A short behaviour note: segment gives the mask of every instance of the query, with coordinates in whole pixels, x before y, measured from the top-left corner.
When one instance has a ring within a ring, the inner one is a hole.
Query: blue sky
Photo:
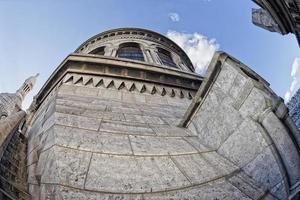
[[[300,56],[299,47],[294,35],[282,36],[276,33],[272,33],[255,26],[251,22],[251,9],[257,6],[250,0],[159,0],[76,0],[46,0],[42,1],[20,0],[0,0],[0,92],[13,92],[17,90],[26,78],[37,73],[41,73],[36,86],[25,102],[25,107],[27,107],[33,94],[36,94],[54,70],[65,57],[76,49],[79,45],[90,37],[100,32],[114,28],[123,27],[137,27],[149,29],[165,35],[171,30],[183,34],[192,34],[196,33],[211,39],[215,39],[219,49],[228,53],[249,66],[263,77],[271,84],[271,88],[278,94],[283,97],[290,87],[292,81],[291,72],[292,65],[295,59]],[[172,21],[169,13],[177,13],[179,21]]]

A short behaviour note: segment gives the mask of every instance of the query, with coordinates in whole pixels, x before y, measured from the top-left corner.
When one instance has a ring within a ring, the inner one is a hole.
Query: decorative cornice
[[[86,54],[71,54],[63,61],[50,77],[37,95],[37,108],[42,103],[47,96],[62,80],[67,73],[72,73],[90,75],[94,75],[119,78],[126,79],[130,81],[142,81],[148,83],[165,86],[166,87],[173,87],[186,90],[195,91],[199,88],[203,78],[196,74],[173,69],[168,69],[161,66],[153,65],[146,63],[124,59]]]
[[[68,84],[83,86],[88,86],[96,88],[102,87],[103,88],[113,88],[119,90],[125,90],[131,92],[135,92],[156,95],[174,97],[192,99],[195,92],[190,90],[174,88],[161,85],[153,84],[145,82],[132,81],[125,79],[118,79],[109,77],[105,77],[86,75],[79,74],[73,73],[67,73],[62,82]]]

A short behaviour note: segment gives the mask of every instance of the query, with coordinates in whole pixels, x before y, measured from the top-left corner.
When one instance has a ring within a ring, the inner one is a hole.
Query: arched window
[[[100,55],[104,55],[105,53],[105,46],[103,46],[98,48],[97,48],[90,52],[88,53],[91,54]]]
[[[139,44],[135,43],[124,43],[122,44],[121,44],[117,52],[117,57],[121,58],[125,58],[135,60],[144,61],[144,58],[143,53],[140,48]]]
[[[158,50],[158,55],[163,65],[170,67],[176,67],[176,65],[173,61],[172,56],[171,58],[171,53],[161,48],[157,48]]]

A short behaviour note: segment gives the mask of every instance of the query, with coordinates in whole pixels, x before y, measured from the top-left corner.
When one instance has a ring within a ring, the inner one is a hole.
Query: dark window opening
[[[103,55],[105,54],[105,47],[103,46],[104,47],[100,47],[95,49],[88,54]]]
[[[173,61],[172,56],[171,58],[171,53],[163,49],[159,48],[158,49],[158,55],[163,65],[170,67],[176,67],[176,65]]]
[[[121,44],[119,50],[118,48],[117,57],[121,58],[125,58],[135,60],[144,61],[144,58],[143,53],[140,48],[138,44],[136,43],[123,43],[125,44]]]

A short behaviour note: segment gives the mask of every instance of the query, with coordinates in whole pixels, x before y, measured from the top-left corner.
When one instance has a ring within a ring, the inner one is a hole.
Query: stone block
[[[74,115],[70,115],[61,113],[55,113],[55,124],[63,125],[68,126],[80,128],[92,130],[98,130],[99,128],[100,121],[99,119],[84,117]]]
[[[184,189],[180,190],[172,191],[156,194],[155,193],[151,194],[145,194],[144,197],[145,200],[201,200],[199,199],[208,200],[250,200],[252,199],[241,192],[241,191],[223,179],[218,180],[214,181],[199,186],[191,187]]]
[[[122,122],[106,121],[102,121],[101,124],[100,128],[100,132],[110,132],[122,134],[139,135],[153,135],[156,133],[147,125],[140,124],[134,123]]]
[[[91,153],[82,151],[75,150],[55,146],[48,150],[49,155],[43,164],[44,168],[41,178],[41,183],[50,183],[66,185],[77,188],[83,188],[91,157]]]
[[[217,115],[209,120],[203,125],[202,130],[199,130],[200,127],[197,127],[197,123],[196,119],[194,124],[199,131],[198,135],[199,137],[203,142],[203,144],[215,149],[219,147],[236,129],[241,123],[243,119],[237,110],[236,110],[231,106],[224,103],[222,103],[217,111],[216,110]]]
[[[122,156],[113,156],[97,154],[93,154],[91,163],[85,186],[86,190],[103,191],[114,193],[137,193],[162,191],[184,187],[190,185],[189,181],[185,177],[175,165],[169,157],[144,157]]]
[[[219,74],[215,83],[221,90],[225,93],[229,92],[234,82],[238,72],[237,71],[235,68],[228,63],[225,62],[223,65],[221,72]]]
[[[197,150],[182,138],[178,137],[165,137],[139,136],[130,136],[129,135],[134,154],[137,155],[168,155],[168,154],[172,155],[185,154],[193,153],[197,153]]]
[[[238,98],[238,97],[244,88],[245,84],[246,84],[248,79],[247,78],[247,77],[240,73],[238,73],[235,78],[232,84],[232,86],[229,91],[229,95],[233,98],[235,99]]]
[[[198,137],[184,137],[184,141],[185,140],[190,144],[196,149],[197,149],[198,152],[203,152],[212,151],[213,149],[207,147],[202,144]]]
[[[79,111],[83,112],[86,109],[92,110],[103,111],[106,109],[106,105],[104,104],[99,104],[93,103],[93,99],[91,99],[87,101],[86,102],[77,100],[61,99],[57,99],[57,105],[65,106],[63,107],[56,106],[62,110],[63,108],[67,109],[66,107],[68,107],[72,109],[74,108],[75,109],[74,112],[76,112],[76,108]],[[88,97],[87,98],[88,100]]]
[[[58,145],[76,149],[80,150],[96,152],[100,153],[121,154],[132,154],[132,153],[128,138],[126,135],[109,134],[101,133],[94,131],[86,130],[74,128],[69,127],[55,126],[56,140],[56,144]]]
[[[245,194],[253,199],[257,200],[262,199],[266,192],[267,191],[265,191],[257,186],[254,180],[253,180],[243,172],[239,172],[230,177],[229,177],[227,181],[237,188]]]
[[[125,121],[139,123],[156,124],[165,124],[165,123],[161,118],[153,116],[138,115],[128,114],[124,114],[125,118]]]
[[[174,156],[172,158],[174,159],[176,163],[178,163],[180,169],[188,176],[190,181],[194,184],[200,184],[226,175],[226,173],[219,171],[216,169],[199,154],[194,154],[190,155]]]
[[[106,99],[121,100],[122,100],[122,93],[120,91],[113,89],[100,89],[98,94],[98,98],[99,97]]]
[[[267,107],[267,99],[262,92],[262,91],[255,87],[251,90],[251,91],[249,95],[241,106],[239,111],[244,118],[256,116],[263,112]]]
[[[94,88],[83,86],[77,86],[75,91],[75,95],[82,96],[97,96],[99,91],[99,89],[98,88]]]
[[[268,146],[268,145],[263,136],[261,130],[258,126],[260,126],[259,124],[250,119],[243,120],[243,122],[226,141],[222,144],[218,150],[218,154],[219,153],[227,158],[236,164],[241,167],[243,166],[253,159]]]
[[[183,136],[187,136],[191,135],[190,131],[187,129],[174,126],[162,125],[150,125],[150,126],[153,130],[158,136],[165,136],[174,137]]]
[[[71,188],[59,185],[44,184],[41,185],[43,195],[42,193],[43,200],[46,199],[53,200],[51,199],[60,200],[84,200],[82,199],[91,200],[144,200],[144,199],[141,194],[136,194],[138,195],[132,194],[113,194],[89,191],[74,189],[76,188]]]
[[[271,189],[276,185],[283,179],[283,175],[282,175],[276,159],[275,159],[271,149],[269,147],[260,154],[248,164],[244,167],[243,168],[244,172],[254,179],[263,189]]]

